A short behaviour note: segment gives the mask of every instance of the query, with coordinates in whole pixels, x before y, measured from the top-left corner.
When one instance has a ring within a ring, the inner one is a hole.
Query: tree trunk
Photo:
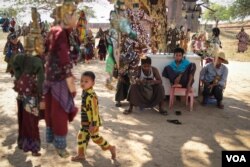
[[[215,27],[218,27],[219,22],[218,18],[216,21],[215,19],[216,24]]]

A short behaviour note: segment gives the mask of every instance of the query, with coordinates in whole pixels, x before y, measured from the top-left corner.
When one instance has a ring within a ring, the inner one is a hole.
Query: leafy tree
[[[245,17],[250,15],[250,0],[236,0],[231,7],[232,15],[233,18],[239,18],[244,19]]]
[[[7,17],[16,17],[17,15],[17,14],[21,11],[12,7],[8,7],[10,8],[0,8],[0,11],[1,15],[6,14]]]
[[[225,6],[220,5],[215,3],[211,3],[210,7],[209,8],[211,9],[206,9],[203,16],[203,19],[208,20],[215,21],[216,23],[216,28],[218,25],[219,21],[223,21],[230,20],[232,14],[230,8]]]
[[[15,9],[16,12],[17,10],[16,16],[18,12],[19,12],[27,10],[27,6],[28,6],[36,7],[39,11],[41,9],[49,12],[53,12],[52,11],[56,6],[57,2],[61,1],[51,0],[18,0],[14,2]],[[80,9],[77,10],[84,10],[87,17],[88,18],[95,18],[95,13],[92,8],[85,6],[84,6]],[[85,2],[91,2],[95,0],[93,0],[85,0]],[[14,9],[14,8],[7,8],[6,11],[10,10],[11,11],[10,9]],[[81,2],[83,2],[82,0]]]

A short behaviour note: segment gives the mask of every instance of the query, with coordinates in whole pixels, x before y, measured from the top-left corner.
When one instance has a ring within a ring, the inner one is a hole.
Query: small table
[[[151,57],[152,61],[152,66],[156,67],[159,71],[160,75],[161,75],[165,92],[165,95],[169,95],[170,93],[170,83],[168,79],[164,77],[162,77],[162,73],[165,67],[171,63],[174,59],[173,57],[173,53],[161,54],[153,54],[151,53],[147,55],[147,56]],[[200,72],[202,68],[201,63],[201,57],[193,53],[188,53],[184,55],[189,61],[196,64],[196,70],[195,74],[194,79],[195,80],[193,84],[194,96],[197,97],[199,92],[199,84]]]

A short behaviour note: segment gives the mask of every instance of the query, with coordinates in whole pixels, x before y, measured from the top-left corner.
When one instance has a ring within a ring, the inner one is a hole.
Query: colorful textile
[[[18,101],[17,99],[18,107],[18,124],[19,128],[18,141],[18,147],[26,152],[30,151],[33,153],[37,153],[40,149],[40,140],[38,124],[39,120],[39,108],[38,104],[42,94],[42,86],[44,79],[44,73],[42,61],[37,55],[32,57],[27,55],[23,55],[21,56],[17,56],[14,61],[13,65],[14,69],[14,75],[16,79],[15,89],[18,93]]]
[[[53,142],[54,146],[58,149],[65,149],[67,145],[66,144],[66,138],[68,130],[68,122],[73,120],[77,112],[77,109],[74,104],[73,96],[70,92],[65,79],[72,76],[71,70],[73,67],[71,63],[70,54],[70,45],[69,36],[72,30],[73,29],[64,29],[60,26],[56,26],[52,27],[48,35],[48,40],[46,43],[48,50],[48,56],[46,66],[46,77],[44,86],[45,102],[45,119],[47,130],[47,142]]]
[[[189,79],[189,76],[192,75],[194,76],[196,69],[196,64],[194,63],[190,63],[187,67],[185,71],[183,73],[182,71],[182,76],[180,80],[180,81],[179,85],[180,83],[184,89],[185,88],[188,86]],[[170,83],[173,85],[175,81],[175,79],[181,74],[178,72],[174,71],[170,65],[169,65],[165,67],[162,73],[162,76],[169,79]]]
[[[78,134],[78,148],[83,148],[84,152],[86,152],[87,146],[90,138],[91,138],[93,142],[97,144],[104,150],[106,150],[110,148],[110,146],[108,142],[101,136],[99,134],[99,126],[101,126],[101,122],[99,114],[98,103],[97,95],[95,93],[92,88],[86,91],[83,91],[82,96],[81,116],[81,124],[82,126]],[[95,127],[95,129],[93,133],[90,133],[89,131],[89,127],[90,125]]]
[[[91,133],[86,129],[82,128],[78,133],[78,137],[77,140],[78,144],[78,148],[82,148],[84,152],[84,154],[86,154],[86,150],[89,142],[90,137],[91,138],[93,142],[100,146],[104,151],[110,149],[110,145],[103,137],[99,135],[99,127],[97,127],[94,132],[95,133]]]
[[[86,44],[87,40],[87,21],[84,11],[81,11],[80,16],[77,23],[77,29],[79,33],[79,38],[80,42]]]
[[[20,55],[15,58],[13,65],[15,78],[16,78],[15,90],[19,92],[19,94],[23,95],[32,96],[41,96],[42,94],[42,86],[45,78],[44,73],[44,68],[42,60],[40,57],[36,56]]]
[[[18,108],[18,125],[19,129],[18,134],[18,148],[19,148],[26,152],[30,151],[33,153],[37,153],[40,149],[40,137],[38,125],[39,121],[39,117],[26,111],[24,105],[24,103],[22,99],[18,99],[20,100],[17,100]]]
[[[250,39],[248,34],[246,32],[242,31],[239,33],[238,33],[236,37],[239,41],[238,46],[238,50],[239,52],[243,52],[247,51],[248,47],[248,43]]]
[[[45,94],[50,93],[52,94],[53,98],[55,98],[55,100],[57,100],[64,109],[66,113],[72,113],[76,112],[77,108],[75,107],[73,97],[71,93],[69,91],[67,84],[65,80],[61,80],[63,81],[52,82],[54,81],[45,81],[44,86],[44,92]]]
[[[177,28],[172,29],[171,27],[167,32],[167,41],[168,45],[167,46],[167,50],[169,53],[173,53],[174,49],[177,48],[177,44],[180,38],[180,34],[178,30],[177,29]]]
[[[46,94],[45,95],[45,102],[46,106],[45,111],[46,133],[46,142],[51,143],[53,143],[56,148],[61,149],[65,149],[67,145],[65,143],[64,148],[60,147],[57,146],[59,145],[55,142],[57,141],[55,136],[57,136],[60,138],[65,138],[65,142],[68,131],[68,122],[70,118],[71,115],[65,112],[64,108],[62,108],[59,102],[54,98],[53,97],[51,93],[50,92]],[[76,114],[75,112],[74,115]]]
[[[108,45],[108,58],[106,60],[106,67],[105,71],[110,74],[113,74],[114,67],[115,63],[113,53],[113,49],[112,45]]]
[[[12,74],[14,73],[13,64],[16,56],[20,53],[23,53],[24,51],[24,49],[22,43],[19,41],[15,44],[10,41],[9,41],[7,45],[6,46],[6,52],[3,54],[7,55],[5,57],[5,61],[6,61],[8,65],[7,66],[6,72],[8,72]],[[18,55],[20,56],[22,54]]]
[[[83,91],[82,96],[81,116],[81,122],[87,125],[85,126],[88,127],[89,125],[96,126],[101,126],[101,122],[99,114],[98,103],[98,101],[97,96],[93,90],[94,89],[90,89],[86,91]]]
[[[64,29],[60,26],[56,26],[51,28],[51,30],[48,35],[48,39],[46,44],[49,52],[46,65],[46,80],[53,81],[60,81],[70,76],[72,76],[71,70],[73,67],[71,63],[70,56],[70,49],[69,36],[72,30],[70,29]]]

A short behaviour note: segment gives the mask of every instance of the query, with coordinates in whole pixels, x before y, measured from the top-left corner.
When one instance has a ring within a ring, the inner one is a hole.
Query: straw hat
[[[225,53],[223,51],[219,51],[216,55],[216,57],[221,59],[225,62],[222,63],[227,64],[229,63],[227,59],[226,58]]]

